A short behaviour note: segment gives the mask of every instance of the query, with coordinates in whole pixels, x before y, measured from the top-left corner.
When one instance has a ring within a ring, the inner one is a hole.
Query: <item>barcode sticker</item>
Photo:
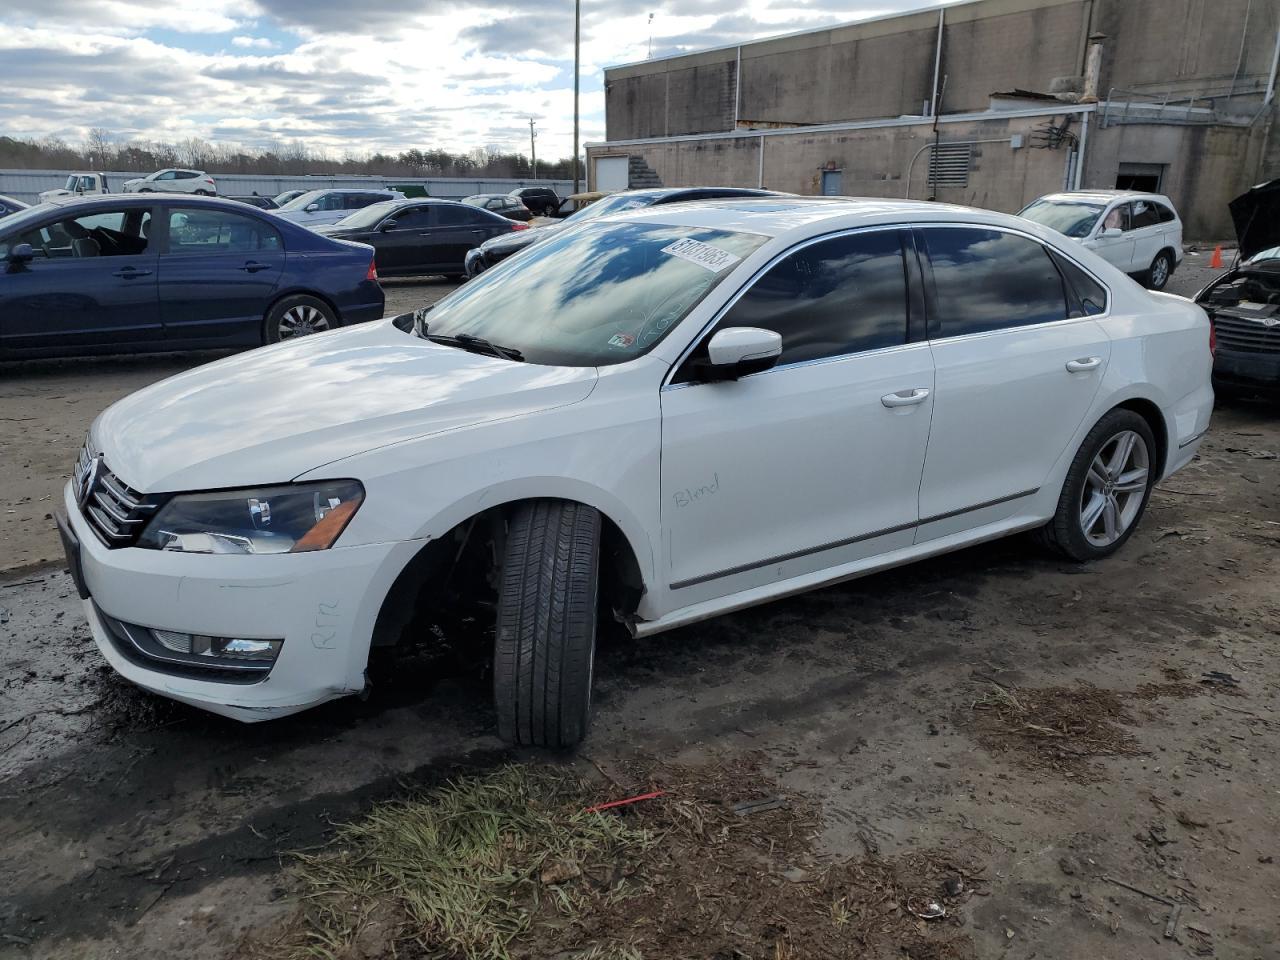
[[[741,258],[727,251],[691,238],[686,238],[676,241],[663,248],[662,252],[696,264],[713,273],[720,273],[738,263]]]

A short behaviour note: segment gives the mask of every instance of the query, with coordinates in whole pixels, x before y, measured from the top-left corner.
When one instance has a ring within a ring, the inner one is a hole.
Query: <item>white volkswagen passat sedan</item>
[[[1163,195],[1117,190],[1087,190],[1048,195],[1033,201],[1019,215],[1057,230],[1095,252],[1114,266],[1155,290],[1162,290],[1184,257],[1182,242],[1183,227],[1171,201]]]
[[[1209,322],[1189,300],[1148,293],[1099,258],[1056,233],[1011,216],[931,203],[794,199],[671,205],[600,218],[498,265],[427,311],[269,347],[194,369],[121,400],[97,418],[65,495],[64,538],[97,644],[114,668],[141,687],[242,720],[264,720],[364,689],[370,644],[393,644],[412,631],[414,609],[481,600],[495,610],[495,693],[500,734],[515,743],[566,747],[587,731],[597,617],[614,614],[638,636],[1028,529],[1069,558],[1087,562],[1115,552],[1137,526],[1153,485],[1192,459],[1211,415]]]

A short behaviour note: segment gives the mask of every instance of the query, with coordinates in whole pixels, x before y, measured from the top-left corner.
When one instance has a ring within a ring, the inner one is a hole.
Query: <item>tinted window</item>
[[[396,225],[395,229],[418,229],[427,227],[431,225],[431,212],[429,207],[416,207],[398,211],[393,215]]]
[[[1177,217],[1172,210],[1162,204],[1154,203],[1157,214],[1161,223],[1173,222]]]
[[[173,208],[170,213],[169,252],[174,253],[235,253],[282,249],[280,235],[272,226],[255,218],[226,211],[196,208]]]
[[[1073,310],[1073,315],[1096,315],[1105,312],[1107,301],[1107,293],[1105,288],[1089,274],[1073,262],[1054,252],[1053,258],[1059,267],[1075,299],[1080,305],[1080,310]]]
[[[994,230],[971,228],[940,228],[920,230],[932,266],[937,324],[930,334],[935,337],[950,337],[1065,319],[1068,314],[1062,278],[1044,248],[1038,243],[1023,237]]]
[[[436,224],[442,226],[449,226],[473,224],[483,220],[482,216],[477,215],[477,212],[462,205],[442,204],[435,208],[436,216]]]
[[[1132,202],[1131,207],[1132,229],[1138,229],[1158,225],[1161,221],[1157,207],[1153,202],[1140,200]]]
[[[906,340],[907,317],[905,272],[900,239],[896,230],[839,237],[808,246],[777,263],[736,302],[716,326],[720,328],[748,326],[774,330],[782,336],[783,349],[779,364],[801,362],[903,344]]]

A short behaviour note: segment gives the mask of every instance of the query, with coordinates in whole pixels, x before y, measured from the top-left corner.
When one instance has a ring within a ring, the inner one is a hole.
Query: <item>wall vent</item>
[[[957,187],[967,187],[969,183],[969,174],[972,158],[972,144],[940,144],[931,152],[928,170],[928,185],[934,188]]]

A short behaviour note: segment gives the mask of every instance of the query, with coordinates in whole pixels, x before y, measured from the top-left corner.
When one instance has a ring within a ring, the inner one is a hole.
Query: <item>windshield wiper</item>
[[[425,333],[426,339],[431,341],[461,348],[470,352],[490,355],[515,362],[524,362],[523,354],[517,349],[495,344],[484,338],[468,334],[461,334],[454,336]]]

